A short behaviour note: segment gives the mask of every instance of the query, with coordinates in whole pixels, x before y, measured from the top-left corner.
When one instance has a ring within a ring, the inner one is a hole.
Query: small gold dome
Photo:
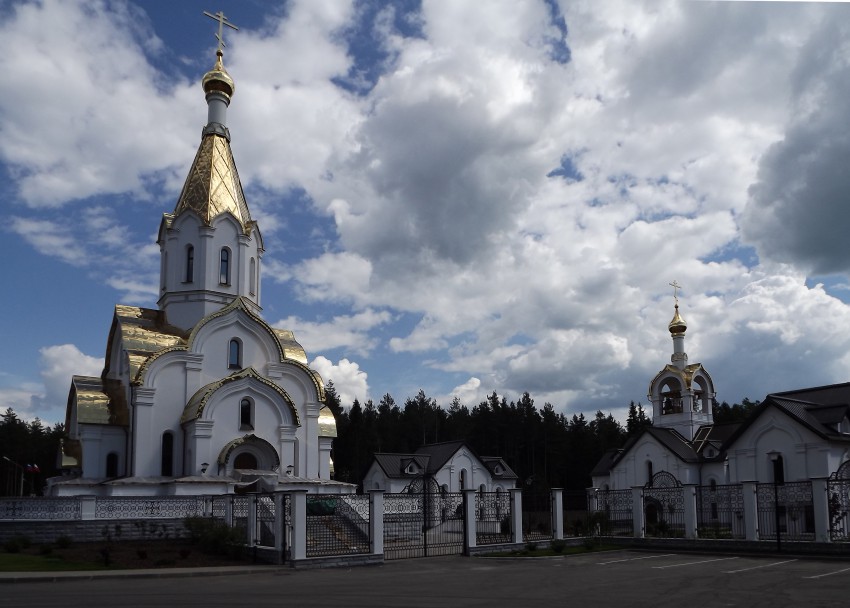
[[[684,334],[687,328],[687,326],[683,318],[679,315],[678,304],[675,304],[675,313],[673,318],[668,326],[670,333],[674,335],[679,334]]]
[[[235,83],[223,66],[222,57],[223,53],[219,50],[217,53],[217,59],[215,64],[212,69],[205,74],[202,79],[202,86],[205,92],[208,94],[214,91],[223,93],[229,99],[233,94],[235,90]]]

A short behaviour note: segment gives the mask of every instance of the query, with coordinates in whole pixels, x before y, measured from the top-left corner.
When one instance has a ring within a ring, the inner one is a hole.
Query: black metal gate
[[[644,523],[646,536],[659,537],[684,537],[684,491],[678,480],[670,472],[662,471],[655,474],[649,482],[644,486],[643,493]]]
[[[847,542],[850,538],[850,498],[850,459],[841,465],[836,472],[831,475],[827,483],[827,496],[829,513],[830,539],[835,542]]]
[[[464,550],[465,513],[463,493],[453,493],[442,490],[432,479],[425,482],[411,484],[406,492],[384,495],[384,557],[386,560],[444,555],[462,554]]]

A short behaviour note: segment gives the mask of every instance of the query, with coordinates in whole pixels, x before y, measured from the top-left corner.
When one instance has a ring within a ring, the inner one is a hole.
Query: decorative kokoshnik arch
[[[298,411],[286,390],[260,374],[252,368],[247,368],[222,379],[204,386],[195,393],[185,407],[181,419],[181,424],[204,417],[205,407],[211,402],[214,395],[222,388],[233,383],[241,383],[247,386],[254,384],[268,392],[278,395],[288,407],[293,426],[301,426],[300,418]]]
[[[249,434],[233,440],[224,446],[220,452],[217,461],[219,465],[224,467],[228,466],[232,455],[243,451],[247,451],[264,459],[271,459],[272,463],[271,470],[276,471],[280,468],[280,459],[279,455],[273,446],[267,441],[252,434]]]

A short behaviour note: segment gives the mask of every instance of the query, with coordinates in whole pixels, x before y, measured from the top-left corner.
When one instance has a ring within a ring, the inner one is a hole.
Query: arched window
[[[716,491],[717,487],[717,483],[715,479],[711,478],[709,482],[710,489],[712,492]]]
[[[647,470],[647,483],[651,482],[653,477],[653,468],[652,461],[648,460],[647,460],[646,464]]]
[[[194,247],[191,245],[189,245],[186,250],[186,261],[185,274],[184,281],[188,283],[193,282],[194,274]]]
[[[241,343],[238,339],[234,338],[229,341],[228,362],[228,367],[232,369],[242,369],[241,360]]]
[[[771,454],[771,458],[773,466],[773,482],[779,485],[784,484],[784,460],[781,454],[775,453]]]
[[[110,477],[110,478],[118,476],[118,455],[114,452],[110,452],[106,458],[106,477]]]
[[[247,398],[243,398],[240,403],[239,419],[240,421],[240,430],[254,430],[253,419],[253,403]]]
[[[172,432],[167,431],[162,434],[161,455],[161,475],[165,477],[169,477],[173,476],[173,452],[174,436]]]
[[[249,289],[250,295],[256,295],[256,285],[257,281],[256,272],[256,260],[252,257],[250,261],[249,284]]]
[[[221,249],[220,256],[220,284],[225,285],[230,285],[230,250],[225,247]]]

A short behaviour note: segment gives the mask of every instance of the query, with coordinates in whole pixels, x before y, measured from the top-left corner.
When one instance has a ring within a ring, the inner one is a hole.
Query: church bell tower
[[[163,215],[158,238],[161,254],[161,271],[159,308],[164,311],[170,324],[188,331],[205,317],[223,308],[239,297],[256,312],[260,312],[260,264],[264,248],[258,225],[251,217],[230,147],[230,135],[226,120],[226,113],[235,90],[234,82],[224,67],[221,34],[219,30],[219,46],[214,67],[201,78],[208,107],[208,121],[202,132],[202,139],[173,213]],[[219,27],[229,25],[221,14]]]
[[[685,351],[685,334],[688,326],[679,311],[678,290],[680,286],[675,281],[670,285],[674,287],[674,315],[668,326],[673,343],[673,351],[670,362],[653,379],[649,387],[648,397],[653,407],[653,426],[676,430],[688,441],[692,441],[699,427],[713,425],[713,405],[716,395],[713,382],[710,376],[700,363],[688,364],[688,357]]]

